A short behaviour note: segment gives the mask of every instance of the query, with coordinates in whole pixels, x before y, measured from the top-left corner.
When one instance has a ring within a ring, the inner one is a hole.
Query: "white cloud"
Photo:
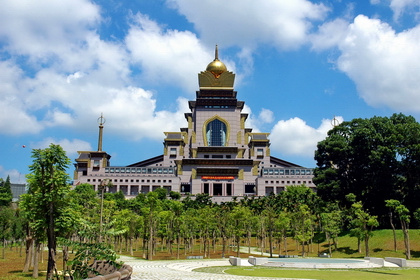
[[[315,50],[322,50],[336,46],[344,39],[347,34],[347,30],[348,28],[349,22],[341,18],[339,18],[332,21],[324,23],[320,26],[316,34],[311,34],[309,38],[311,39],[312,47]]]
[[[3,0],[0,12],[0,41],[8,42],[4,48],[12,53],[25,55],[29,55],[33,62],[41,60],[45,62],[54,58],[55,55],[61,56],[61,54],[68,52],[76,45],[82,43],[89,29],[85,27],[93,27],[100,20],[99,7],[88,0],[61,1],[37,0],[39,1],[23,0],[18,1],[10,0]]]
[[[32,143],[30,143],[31,148],[34,149],[43,149],[48,148],[51,144],[60,145],[66,153],[67,157],[72,158],[73,158],[77,155],[77,151],[92,151],[92,147],[91,146],[88,142],[82,140],[76,139],[71,140],[67,139],[56,139],[49,137],[40,142]]]
[[[271,0],[260,1],[244,0],[232,0],[228,1],[218,0],[203,0],[199,1],[183,0],[167,0],[168,5],[178,10],[181,14],[185,15],[188,21],[192,22],[200,34],[204,42],[211,44],[217,43],[224,46],[246,46],[252,48],[259,44],[268,43],[273,45],[281,49],[288,49],[295,48],[306,42],[308,34],[312,26],[312,21],[318,20],[322,20],[326,15],[328,8],[322,4],[315,4],[306,0],[285,1]]]
[[[131,54],[133,61],[141,66],[143,79],[156,84],[167,83],[177,85],[182,87],[190,92],[194,92],[197,88],[197,73],[204,70],[204,67],[214,59],[214,51],[206,48],[200,41],[195,34],[188,31],[168,30],[151,20],[146,15],[138,14],[133,17],[133,23],[126,37],[126,41],[127,47]],[[230,71],[234,71],[234,65],[228,60],[222,60],[227,66]]]
[[[0,178],[4,179],[5,181],[7,178],[7,176],[10,176],[10,182],[13,183],[25,184],[26,183],[26,179],[24,174],[21,174],[18,170],[14,169],[6,170],[1,164],[0,166]]]
[[[388,107],[396,111],[409,112],[420,112],[420,63],[420,25],[398,33],[389,25],[377,19],[372,19],[360,14],[346,28],[344,20],[337,20],[327,23],[320,28],[320,33],[313,37],[314,48],[321,49],[325,47],[337,46],[341,53],[336,62],[338,69],[347,74],[356,84],[359,94],[367,104],[376,107]]]
[[[273,122],[274,118],[274,115],[272,111],[268,109],[262,108],[262,109],[258,117],[259,120],[264,123],[269,123]]]
[[[322,140],[327,136],[327,132],[332,128],[332,121],[328,119],[324,119],[318,128],[314,128],[307,125],[306,122],[299,118],[295,117],[285,121],[283,120],[279,121],[273,128],[270,135],[271,148],[275,151],[284,155],[309,156],[313,157],[318,142]],[[342,117],[335,117],[341,122],[342,122]]]
[[[394,20],[396,20],[397,21],[405,11],[411,8],[412,9],[408,11],[410,12],[414,10],[413,8],[417,8],[417,14],[418,12],[418,8],[420,5],[420,1],[418,0],[391,0],[390,7],[393,10],[394,14]]]
[[[103,41],[92,27],[100,21],[99,8],[88,1],[77,0],[72,2],[54,3],[47,7],[47,2],[41,1],[34,4],[29,1],[19,2],[6,0],[0,13],[0,23],[9,17],[10,23],[0,24],[0,43],[3,51],[9,54],[12,59],[0,61],[0,108],[0,133],[4,134],[21,135],[40,132],[46,128],[67,127],[82,130],[92,129],[101,113],[108,119],[107,132],[129,137],[133,140],[144,138],[162,139],[162,131],[177,131],[185,122],[183,113],[189,110],[186,100],[179,99],[170,111],[156,109],[156,98],[152,92],[137,86],[138,82],[133,80],[131,71],[132,61],[141,65],[146,77],[160,83],[164,82],[190,89],[197,89],[196,74],[213,59],[213,50],[206,50],[192,32],[164,31],[156,23],[138,15],[139,21],[129,30],[126,42]],[[141,39],[149,39],[149,45],[140,42],[133,36],[142,35]],[[138,53],[138,46],[146,47],[143,53]],[[14,16],[4,13],[8,9],[15,12]],[[147,79],[143,79],[146,88]]]

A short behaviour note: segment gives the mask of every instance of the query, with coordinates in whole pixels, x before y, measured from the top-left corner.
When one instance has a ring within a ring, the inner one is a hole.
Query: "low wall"
[[[260,265],[268,262],[268,258],[261,257],[255,258],[257,257],[250,256],[248,260],[249,263],[253,265]]]
[[[382,258],[368,257],[364,257],[365,260],[369,260],[372,263],[382,266],[384,266],[384,259]]]
[[[241,266],[241,258],[230,256],[229,259],[230,264],[233,266]]]
[[[387,257],[386,256],[385,261],[390,262],[396,264],[401,267],[407,267],[407,263],[406,259],[402,258]]]
[[[91,277],[86,279],[93,280],[130,280],[131,278],[132,271],[132,267],[128,265],[124,264],[120,269],[116,270],[116,269],[113,265],[106,261],[95,261],[95,263],[91,266],[101,275],[89,275],[89,277]]]

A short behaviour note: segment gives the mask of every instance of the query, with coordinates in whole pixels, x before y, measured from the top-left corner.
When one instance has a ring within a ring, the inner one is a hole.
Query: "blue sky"
[[[74,163],[78,151],[97,150],[98,118],[103,112],[105,119],[103,150],[112,155],[111,165],[128,165],[163,153],[163,131],[176,131],[187,125],[183,114],[189,111],[187,101],[194,99],[198,84],[197,74],[213,60],[215,44],[219,45],[219,57],[236,76],[235,88],[238,92],[238,99],[246,102],[246,110],[250,115],[247,125],[256,131],[270,132],[272,155],[308,167],[316,167],[313,157],[317,142],[324,139],[335,115],[340,121],[401,113],[420,118],[420,0],[366,0],[354,1],[262,0],[258,1],[240,0],[153,0],[124,1],[114,0],[91,1],[83,0],[61,1],[3,0],[0,18],[0,178],[10,175],[13,183],[24,182],[31,160],[31,149],[47,147],[50,143],[61,144]]]

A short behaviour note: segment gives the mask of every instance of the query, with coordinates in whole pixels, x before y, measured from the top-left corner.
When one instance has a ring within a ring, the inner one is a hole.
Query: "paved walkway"
[[[153,261],[141,260],[126,256],[120,256],[120,260],[133,267],[132,280],[149,280],[153,279],[158,280],[181,280],[186,279],[209,280],[223,279],[242,280],[272,280],[273,278],[258,277],[242,276],[238,276],[226,274],[206,273],[193,271],[194,269],[202,267],[221,266],[230,266],[228,259],[215,259],[185,260],[159,261]],[[410,261],[408,267],[419,267],[420,262],[416,261]],[[247,259],[242,259],[242,265],[247,265]]]
[[[226,274],[219,274],[196,272],[191,270],[202,267],[219,266],[226,266],[231,265],[227,259],[210,260],[190,261],[182,260],[184,261],[151,261],[141,260],[121,255],[120,260],[129,265],[132,266],[133,270],[132,279],[135,280],[181,280],[186,279],[209,280],[223,279],[242,280],[273,280],[273,278],[258,277],[242,276],[238,276]]]

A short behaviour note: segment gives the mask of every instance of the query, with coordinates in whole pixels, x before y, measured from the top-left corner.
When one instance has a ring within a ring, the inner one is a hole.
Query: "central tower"
[[[196,101],[189,101],[190,113],[185,113],[185,117],[188,123],[188,127],[182,128],[180,133],[166,132],[167,137],[164,144],[169,156],[173,155],[177,168],[178,175],[181,180],[182,190],[194,193],[207,193],[212,196],[242,196],[246,193],[256,194],[256,180],[259,164],[265,157],[269,157],[269,148],[268,133],[258,133],[259,144],[255,146],[254,135],[251,129],[244,128],[248,114],[242,113],[244,102],[237,100],[237,93],[234,89],[235,74],[227,70],[226,65],[218,58],[218,49],[216,45],[215,56],[213,61],[209,63],[206,69],[198,74],[199,89],[196,93]]]

